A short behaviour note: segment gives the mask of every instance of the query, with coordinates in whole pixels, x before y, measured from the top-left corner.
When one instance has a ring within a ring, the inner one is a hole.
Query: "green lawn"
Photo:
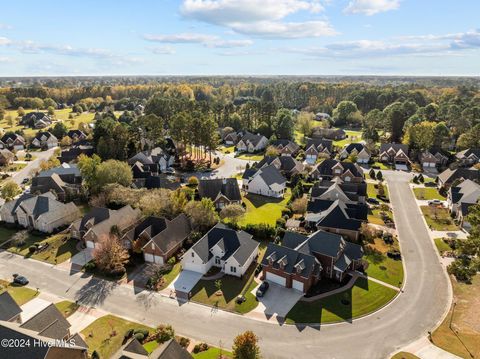
[[[396,354],[390,359],[421,359],[413,354],[406,352],[400,352]]]
[[[414,188],[413,190],[415,195],[417,199],[422,200],[431,200],[435,199],[444,200],[447,198],[440,194],[437,188],[430,187],[426,187],[424,188]]]
[[[368,214],[368,218],[367,219],[369,223],[377,224],[378,225],[385,226],[385,224],[380,213],[383,212],[379,209],[374,209],[369,212],[372,212]],[[393,213],[390,211],[385,211],[385,212],[389,218],[393,220]]]
[[[364,259],[369,263],[366,273],[368,276],[382,281],[398,287],[401,287],[403,280],[404,275],[402,261],[392,259],[381,253],[377,253],[375,254],[371,254],[365,255]]]
[[[1,166],[1,171],[6,172],[15,172],[19,171],[27,166],[27,164],[25,163],[13,163],[5,167]]]
[[[448,209],[442,207],[430,206],[420,206],[421,210],[425,218],[427,223],[433,230],[442,231],[455,231],[460,229],[454,224],[453,220],[450,216]]]
[[[153,352],[156,348],[157,349],[160,344],[160,343],[155,340],[148,342],[142,345],[149,354]]]
[[[29,234],[24,245],[20,247],[12,246],[8,249],[8,251],[28,257],[53,264],[61,263],[71,258],[74,254],[78,253],[76,246],[78,242],[74,239],[70,239],[69,234],[60,233],[45,238],[45,237]],[[47,249],[31,254],[29,251],[29,247],[36,243],[43,244],[48,243],[49,245]]]
[[[14,229],[9,229],[4,227],[0,227],[0,243],[1,245],[3,243],[12,238],[11,237],[18,231]]]
[[[20,307],[21,306],[37,296],[39,292],[29,288],[5,281],[0,279],[0,293],[7,290]]]
[[[245,160],[256,161],[258,162],[261,161],[264,157],[264,153],[243,153],[236,157],[237,158]]]
[[[372,167],[379,167],[374,169],[376,171],[378,171],[378,169],[383,170],[388,170],[392,169],[392,166],[388,164],[381,162],[376,161],[370,165],[370,169]]]
[[[444,241],[443,242],[443,238],[435,238],[434,240],[435,246],[436,244],[437,249],[442,256],[444,252],[448,252],[452,251],[452,249],[449,244]]]
[[[373,198],[377,198],[377,189],[376,187],[378,182],[376,183],[367,182],[367,193],[368,197]],[[384,195],[388,200],[389,198],[389,196],[388,187],[387,187],[385,182],[383,182],[384,194]],[[381,201],[383,200],[378,199]]]
[[[228,147],[224,146],[220,146],[218,149],[221,153],[226,154],[233,153],[235,148],[235,146],[230,146]]]
[[[360,131],[346,130],[345,131],[348,137],[343,140],[336,141],[332,141],[334,145],[342,148],[346,145],[351,143],[355,143],[361,141],[362,139],[362,132]]]
[[[80,332],[84,336],[85,340],[89,347],[89,351],[92,352],[95,350],[99,353],[101,358],[110,358],[121,346],[124,338],[124,334],[130,329],[145,329],[151,332],[154,329],[141,324],[128,321],[124,319],[111,315],[107,315],[96,320]]]
[[[283,199],[278,199],[257,195],[249,194],[243,197],[243,201],[246,206],[246,212],[238,222],[238,225],[243,226],[250,224],[258,224],[262,223],[275,226],[276,220],[280,218],[282,210],[285,209],[288,202],[291,196],[290,190],[288,189]]]
[[[393,299],[398,292],[375,282],[362,278],[358,278],[353,287],[343,292],[312,302],[299,301],[290,311],[287,315],[286,322],[291,324],[298,323],[320,323],[324,324],[329,323],[345,321],[349,321],[354,318],[368,314],[377,310]]]
[[[167,288],[170,283],[178,276],[181,270],[181,263],[177,262],[172,268],[171,270],[163,275],[163,282],[159,289],[160,290]]]
[[[223,357],[232,358],[234,358],[233,357],[232,353],[225,350],[214,347],[210,347],[207,351],[202,352],[195,354],[196,353],[191,353],[194,359],[215,359],[219,358],[220,355],[223,355]]]
[[[192,296],[191,300],[222,309],[242,313],[246,313],[254,309],[258,304],[254,295],[249,292],[254,289],[255,283],[249,284],[255,269],[255,265],[252,264],[248,271],[241,279],[233,276],[227,275],[221,278],[222,284],[222,291],[221,295],[217,295],[217,291],[214,280],[200,280],[192,290]],[[248,288],[245,293],[246,301],[239,306],[235,301],[238,296],[242,294],[248,284]]]
[[[55,305],[60,312],[66,317],[68,317],[74,313],[80,306],[77,304],[73,302],[66,300],[56,303],[55,304]]]

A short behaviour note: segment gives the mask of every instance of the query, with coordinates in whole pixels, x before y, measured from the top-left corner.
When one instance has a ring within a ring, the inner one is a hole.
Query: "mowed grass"
[[[215,359],[220,358],[220,354],[224,358],[233,358],[233,356],[231,352],[218,348],[214,347],[210,347],[207,351],[205,351],[195,354],[196,353],[191,353],[194,359]]]
[[[367,193],[368,197],[373,198],[377,198],[378,192],[378,183],[380,182],[374,183],[368,182],[367,185]],[[389,196],[389,192],[385,182],[382,183],[384,191],[384,195],[388,200]],[[381,199],[378,200],[382,201]]]
[[[347,136],[346,138],[342,140],[334,141],[333,142],[334,145],[342,148],[346,145],[352,143],[356,143],[361,141],[362,139],[362,132],[360,131],[349,130],[345,130]]]
[[[442,255],[446,252],[449,252],[453,250],[448,243],[447,243],[442,239],[444,238],[436,238],[435,237],[434,242],[439,253]]]
[[[73,314],[80,307],[81,306],[73,302],[66,300],[54,304],[57,308],[66,318]]]
[[[124,334],[130,329],[145,329],[152,332],[153,328],[137,323],[128,321],[124,319],[111,315],[107,315],[98,319],[81,331],[81,333],[89,347],[89,352],[91,353],[95,350],[100,354],[100,358],[110,358],[121,346],[124,338]]]
[[[0,279],[0,293],[5,292],[3,291],[8,291],[17,304],[20,306],[26,303],[37,296],[39,293],[37,291],[24,286],[22,286]]]
[[[241,279],[233,276],[227,275],[220,279],[222,283],[220,295],[217,295],[217,289],[215,285],[215,280],[200,280],[192,290],[192,296],[191,300],[208,305],[233,312],[246,313],[254,309],[258,304],[255,297],[251,292],[256,286],[255,282],[250,283],[250,279],[252,278],[255,268],[254,263]],[[236,298],[243,293],[245,292],[246,301],[240,305],[236,303]]]
[[[387,245],[381,238],[376,238],[373,244],[367,245],[374,249],[374,251],[365,255],[364,258],[369,264],[365,273],[369,276],[395,286],[401,287],[404,276],[403,266],[401,260],[395,260],[387,256],[387,252],[390,250],[399,248],[396,238],[393,245]]]
[[[243,153],[237,156],[236,157],[236,158],[246,160],[259,162],[260,161],[264,158],[264,153]]]
[[[0,227],[0,245],[11,239],[13,235],[18,231],[14,229],[4,228],[6,227],[4,227]]]
[[[171,269],[171,270],[164,274],[162,278],[163,278],[163,284],[159,287],[159,291],[160,290],[167,288],[170,283],[178,276],[181,270],[181,264],[182,263],[178,262]]]
[[[420,359],[420,358],[413,354],[406,352],[400,352],[391,357],[391,359]]]
[[[424,216],[427,223],[433,230],[442,231],[455,231],[460,229],[455,225],[453,221],[447,208],[432,206],[420,206],[421,210]]]
[[[374,209],[369,212],[367,219],[369,223],[385,226],[385,222],[383,220],[381,215],[380,214],[382,211],[379,209]],[[393,214],[389,209],[388,211],[384,211],[390,219],[393,219]]]
[[[312,302],[299,301],[290,311],[287,315],[286,322],[291,324],[298,323],[319,323],[323,324],[346,321],[350,321],[355,318],[375,311],[382,307],[392,300],[398,292],[375,282],[362,278],[358,278],[353,287],[343,292],[335,294],[319,300]]]
[[[415,195],[417,199],[422,200],[431,200],[436,199],[441,200],[445,200],[446,198],[439,193],[438,189],[430,187],[425,187],[427,188],[414,188],[413,190]]]
[[[432,340],[435,345],[445,350],[463,358],[477,357],[480,351],[480,277],[478,274],[472,279],[472,284],[467,284],[458,282],[451,276],[454,298],[453,302],[457,304],[453,305],[443,323],[432,333]],[[474,354],[471,357],[470,353]]]
[[[248,224],[266,224],[271,226],[275,226],[276,220],[280,218],[282,210],[285,209],[288,202],[291,196],[290,190],[288,189],[283,199],[278,199],[259,195],[249,194],[243,197],[243,201],[246,206],[246,213],[242,216],[238,222],[238,225],[244,226]]]

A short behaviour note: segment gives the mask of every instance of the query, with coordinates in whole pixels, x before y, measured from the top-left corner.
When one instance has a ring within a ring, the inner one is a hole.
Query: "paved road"
[[[179,305],[171,299],[143,291],[135,292],[134,288],[126,285],[119,285],[64,271],[43,263],[26,260],[4,252],[0,254],[0,277],[7,277],[16,272],[27,276],[33,286],[38,286],[40,290],[64,297],[148,324],[171,323],[180,334],[218,345],[220,339],[225,347],[229,347],[235,335],[248,329],[253,330],[261,339],[260,345],[265,358],[386,358],[391,352],[408,344],[422,336],[432,329],[445,312],[449,299],[449,285],[408,185],[409,176],[400,172],[385,173],[395,213],[395,217],[407,271],[407,280],[404,292],[396,300],[379,312],[353,322],[312,328],[299,328],[292,326],[280,326],[253,320],[222,311],[214,312],[209,308],[192,303]]]
[[[224,164],[215,170],[208,172],[194,172],[184,173],[183,176],[187,178],[192,175],[197,177],[201,179],[214,178],[227,178],[232,177],[239,173],[244,171],[248,162],[251,166],[255,161],[250,161],[241,159],[234,157],[233,153],[225,155],[219,152],[214,155],[219,156],[224,162]]]
[[[31,152],[36,157],[34,161],[28,162],[27,166],[22,169],[13,175],[11,179],[18,184],[21,184],[24,178],[30,176],[31,171],[39,168],[41,162],[50,158],[54,154],[55,148],[52,148],[45,151],[37,152]]]

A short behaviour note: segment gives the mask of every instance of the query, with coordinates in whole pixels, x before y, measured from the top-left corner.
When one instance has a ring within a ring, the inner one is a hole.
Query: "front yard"
[[[443,238],[436,238],[435,237],[434,242],[440,255],[442,255],[447,252],[452,252],[453,250],[453,248],[446,242],[445,242]]]
[[[319,300],[312,302],[299,301],[290,311],[287,315],[286,322],[290,324],[301,323],[319,323],[324,324],[345,321],[350,321],[355,318],[375,311],[384,306],[395,297],[397,291],[372,281],[362,278],[358,278],[353,287],[343,292],[335,294]]]
[[[244,152],[237,156],[236,157],[236,158],[246,160],[259,162],[260,161],[264,158],[264,153],[250,153]]]
[[[453,220],[451,217],[449,212],[447,208],[440,207],[434,206],[420,206],[421,210],[423,214],[428,226],[433,230],[442,231],[456,231],[460,229],[455,225]]]
[[[369,276],[390,284],[399,287],[401,287],[404,277],[402,261],[400,260],[395,260],[387,256],[387,252],[393,250],[399,250],[398,240],[394,239],[394,243],[391,245],[386,244],[381,238],[375,238],[375,243],[367,245],[366,252],[364,259],[369,263],[368,267],[365,273]]]
[[[57,308],[66,318],[73,314],[80,307],[81,306],[73,302],[66,300],[54,304]]]
[[[192,296],[191,300],[214,307],[234,312],[242,313],[246,313],[254,309],[258,304],[255,297],[251,292],[257,284],[254,281],[250,282],[256,266],[253,263],[243,278],[226,275],[221,278],[221,293],[216,290],[215,280],[200,280],[192,290]],[[236,304],[236,297],[244,293],[246,301],[241,304]]]
[[[249,194],[243,197],[243,201],[246,206],[246,212],[238,222],[238,226],[244,226],[248,224],[266,224],[271,226],[275,226],[276,222],[282,215],[282,210],[286,208],[288,202],[291,196],[290,188],[289,190],[288,188],[283,199],[277,199],[269,197],[251,194]]]
[[[369,211],[368,217],[367,219],[369,223],[375,224],[383,226],[386,226],[385,220],[386,221],[388,222],[387,218],[389,218],[393,223],[393,213],[389,210],[383,211],[378,208],[377,209],[373,209]]]
[[[0,293],[4,292],[5,290],[8,291],[13,298],[17,303],[20,306],[26,303],[37,296],[39,292],[29,288],[5,281],[0,279]]]
[[[468,284],[457,282],[455,278],[451,277],[454,299],[452,308],[443,322],[432,334],[432,343],[443,349],[463,358],[471,358],[476,357],[480,351],[480,278],[478,274],[472,279],[472,284]]]
[[[233,356],[231,352],[214,347],[210,347],[208,350],[194,354],[196,353],[192,353],[192,355],[194,359],[218,359],[222,354],[222,358],[233,358]]]
[[[383,200],[382,199],[377,197],[378,195],[378,182],[376,183],[368,182],[367,185],[367,196],[370,198],[377,198],[381,201],[383,202]],[[389,195],[388,188],[385,183],[382,183],[384,194],[383,193],[384,198],[389,199]]]
[[[446,198],[440,194],[437,188],[431,187],[424,187],[426,188],[420,187],[418,187],[413,189],[416,198],[420,200],[431,200],[436,199],[444,201]]]

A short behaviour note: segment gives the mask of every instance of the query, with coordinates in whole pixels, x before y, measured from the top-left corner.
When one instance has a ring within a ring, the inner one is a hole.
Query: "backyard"
[[[413,189],[415,195],[417,199],[422,200],[431,200],[436,199],[444,201],[446,198],[440,194],[437,188],[431,187],[426,187],[424,188],[422,187],[418,187]]]
[[[357,317],[365,315],[381,308],[393,299],[398,292],[375,282],[362,278],[358,278],[353,287],[343,292],[339,293],[311,302],[300,301],[291,309],[286,318],[286,322],[291,324],[298,323],[319,323],[323,324],[344,321],[348,322]]]
[[[18,305],[20,306],[26,303],[37,296],[39,293],[38,291],[6,281],[0,279],[0,293],[4,292],[5,290],[9,292]]]
[[[215,280],[200,280],[192,290],[192,296],[191,300],[229,311],[241,313],[246,313],[254,309],[258,304],[255,297],[251,292],[255,287],[256,285],[255,281],[249,281],[252,279],[255,268],[255,264],[252,265],[242,278],[226,275],[221,278],[221,293],[217,291]],[[236,304],[236,297],[244,293],[246,301],[241,304]]]
[[[395,260],[387,256],[387,252],[391,250],[399,250],[398,240],[394,239],[394,243],[391,245],[386,244],[381,238],[375,238],[374,243],[367,246],[366,254],[364,258],[369,264],[365,273],[369,276],[390,284],[399,287],[402,285],[404,275],[403,270],[403,265],[401,260]]]
[[[271,226],[275,226],[276,222],[282,215],[282,210],[285,209],[288,202],[291,196],[290,190],[288,189],[283,199],[278,199],[257,195],[249,194],[243,197],[243,201],[246,206],[246,212],[238,222],[239,226],[244,226],[248,224],[259,224],[263,223]]]
[[[455,225],[453,221],[447,208],[436,206],[420,206],[421,210],[428,225],[432,230],[443,231],[455,231],[460,229]]]
[[[463,358],[471,358],[476,357],[480,351],[480,278],[478,273],[473,279],[471,284],[462,283],[455,280],[455,278],[451,277],[454,298],[452,307],[444,321],[432,334],[432,342],[439,347]]]

